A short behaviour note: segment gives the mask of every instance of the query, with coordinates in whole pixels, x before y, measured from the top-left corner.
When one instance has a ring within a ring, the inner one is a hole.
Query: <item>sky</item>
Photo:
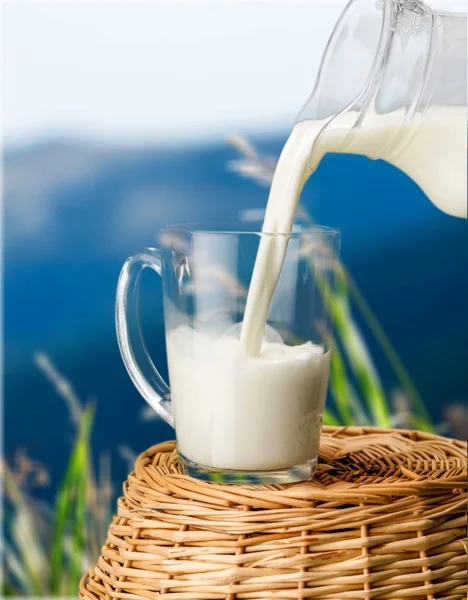
[[[273,2],[217,1],[99,1],[52,2],[11,0],[3,4],[3,40],[4,134],[6,143],[26,142],[49,136],[66,136],[139,142],[149,142],[224,137],[227,130],[245,133],[291,127],[300,109],[311,92],[321,57],[334,24],[345,4],[345,0],[277,0]],[[468,5],[468,0],[451,0],[455,5]]]
[[[276,124],[290,125],[311,91],[322,53],[334,23],[344,3],[340,0],[316,3],[176,2],[9,2],[4,5],[4,103],[5,137],[7,142],[58,133],[107,138],[151,141],[162,139],[216,136],[234,126],[241,130],[266,129]]]

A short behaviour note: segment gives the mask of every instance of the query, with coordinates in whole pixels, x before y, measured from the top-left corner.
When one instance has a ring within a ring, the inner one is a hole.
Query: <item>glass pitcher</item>
[[[433,11],[420,0],[350,0],[333,31],[324,54],[313,93],[301,111],[298,122],[310,120],[322,122],[323,127],[312,149],[311,162],[316,166],[324,152],[334,151],[364,154],[373,159],[381,158],[403,170],[418,184],[437,207],[452,216],[467,217],[467,14]]]

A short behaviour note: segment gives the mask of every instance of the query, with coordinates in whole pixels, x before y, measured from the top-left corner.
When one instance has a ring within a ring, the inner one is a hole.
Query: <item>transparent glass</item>
[[[336,136],[337,148],[327,146],[327,151],[356,152],[357,147],[362,146],[363,134],[366,138],[366,155],[373,159],[382,158],[403,169],[419,184],[438,208],[454,216],[467,218],[466,170],[457,166],[461,162],[466,165],[467,145],[467,12],[442,12],[433,10],[420,0],[351,0],[346,6],[331,35],[323,57],[313,92],[300,113],[298,122],[313,120],[321,123],[322,128],[311,154],[311,162],[315,165],[322,151],[320,141],[328,131],[342,128],[347,133],[343,136]],[[421,169],[427,163],[442,181],[457,181],[460,191],[450,199],[447,194],[430,194]],[[370,142],[369,131],[378,129],[381,133]],[[455,136],[448,132],[455,122]]]
[[[163,230],[160,249],[150,248],[128,259],[122,269],[117,289],[116,318],[118,340],[124,362],[134,383],[144,398],[175,430],[179,453],[189,473],[197,477],[230,482],[287,482],[307,479],[313,475],[317,459],[329,370],[330,350],[330,298],[333,282],[334,263],[339,250],[339,233],[332,229],[318,227],[288,234],[172,228]],[[252,357],[244,353],[239,341],[247,294],[260,240],[266,235],[281,247],[287,242],[286,260],[273,297],[260,356]],[[142,270],[149,267],[163,278],[164,316],[170,388],[160,376],[145,347],[138,314],[139,281]]]

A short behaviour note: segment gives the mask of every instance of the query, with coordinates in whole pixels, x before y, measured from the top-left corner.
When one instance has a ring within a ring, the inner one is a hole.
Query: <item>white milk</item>
[[[235,337],[223,337],[215,339],[185,326],[181,326],[167,333],[167,353],[177,435],[178,449],[187,458],[202,465],[226,469],[271,470],[306,464],[317,456],[329,370],[329,353],[323,354],[323,349],[309,342],[301,346],[291,347],[281,343],[265,342],[258,357],[252,357],[246,354]]]
[[[371,158],[382,158],[408,174],[423,190],[434,204],[448,214],[467,218],[467,109],[463,107],[450,107],[436,106],[429,109],[420,125],[410,124],[403,134],[401,128],[403,115],[400,111],[384,116],[366,116],[365,127],[355,130],[350,130],[357,118],[357,113],[347,113],[334,122],[319,136],[326,122],[314,121],[299,122],[294,128],[282,152],[274,175],[262,231],[287,233],[291,232],[299,196],[306,181],[327,152],[342,152],[365,155]],[[241,336],[241,344],[247,353],[253,356],[258,356],[272,298],[282,267],[287,247],[287,238],[275,239],[264,236],[260,243],[248,295]],[[390,143],[395,138],[396,144]]]

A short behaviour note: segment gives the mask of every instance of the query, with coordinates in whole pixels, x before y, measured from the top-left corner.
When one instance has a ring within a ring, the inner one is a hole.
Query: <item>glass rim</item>
[[[190,223],[170,225],[161,228],[161,232],[166,233],[183,233],[193,235],[247,235],[298,238],[303,237],[306,235],[316,235],[341,236],[341,231],[337,228],[319,225],[310,225],[305,226],[295,225],[295,229],[291,232],[271,232],[263,231],[259,228],[247,229],[243,230],[234,226],[235,221],[232,228],[226,227],[220,227],[212,226],[211,228],[208,221],[203,223]]]

